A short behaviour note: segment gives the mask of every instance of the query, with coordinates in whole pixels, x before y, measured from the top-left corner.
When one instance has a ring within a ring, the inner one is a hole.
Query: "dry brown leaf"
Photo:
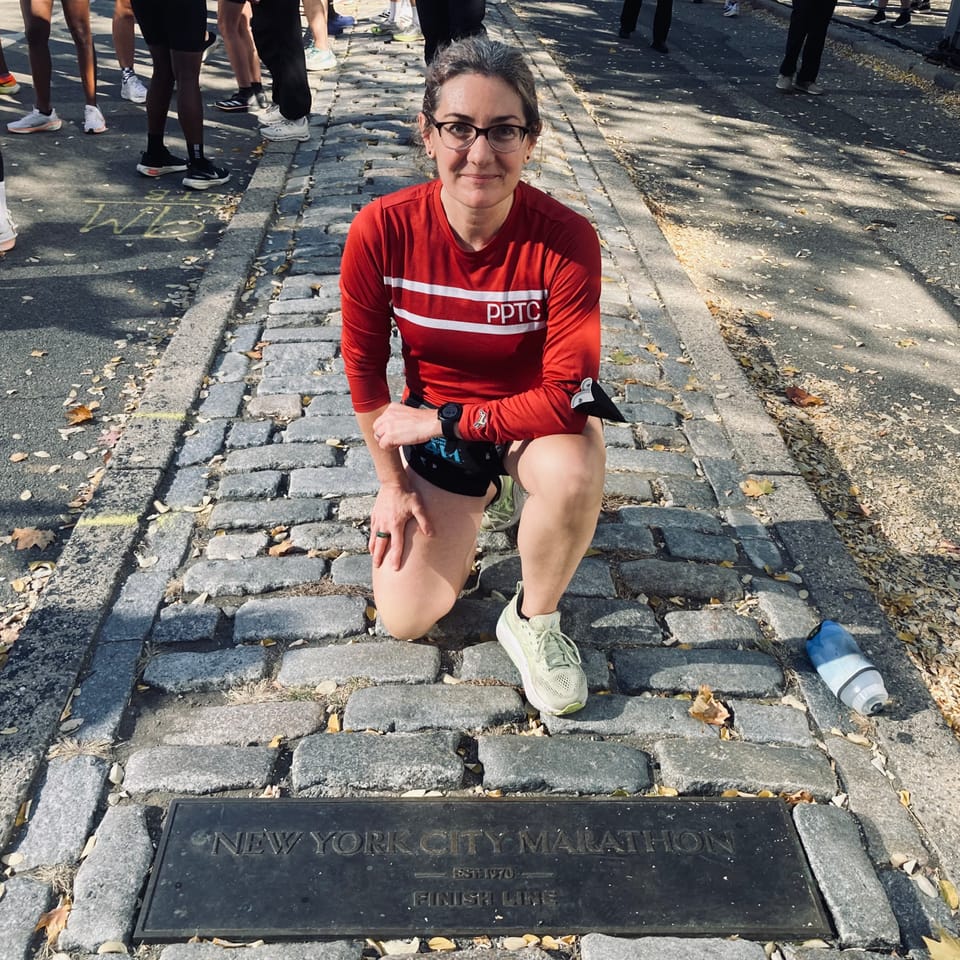
[[[927,937],[922,937],[930,953],[931,960],[960,960],[960,941],[940,927],[937,932],[940,940],[933,940]]]
[[[739,488],[746,496],[755,498],[771,494],[775,491],[776,487],[769,479],[765,479],[761,480],[755,477],[749,477],[739,484]]]
[[[815,803],[816,801],[812,794],[805,790],[801,790],[791,793],[780,793],[779,797],[789,805],[794,806],[801,803]]]
[[[428,939],[427,944],[430,950],[439,952],[456,950],[456,943],[450,939],[440,936]]]
[[[268,554],[273,557],[280,557],[297,549],[291,540],[285,540],[275,544],[268,549]]]
[[[329,733],[337,733],[341,732],[341,724],[339,715],[336,713],[332,713],[329,717],[326,730]]]
[[[20,451],[22,452],[15,452],[9,457],[9,461],[15,463],[21,462],[27,460],[30,454]]]
[[[823,405],[825,402],[823,398],[809,393],[802,388],[794,386],[788,386],[785,390],[785,394],[790,401],[797,406],[802,407],[806,407]]]
[[[52,531],[33,528],[15,528],[12,533],[12,539],[16,544],[17,551],[29,549],[34,547],[43,550],[55,540],[56,534]]]
[[[66,926],[72,904],[70,898],[65,896],[60,898],[58,906],[42,914],[33,931],[45,930],[47,947],[55,947],[60,934]]]
[[[538,944],[540,939],[530,934],[516,937],[505,937],[502,944],[504,948],[509,951],[513,951],[520,950],[532,945]]]
[[[65,416],[68,422],[72,425],[76,425],[91,421],[95,418],[93,412],[89,407],[81,404],[70,408],[65,412]]]
[[[730,713],[723,703],[715,699],[711,689],[708,685],[704,684],[700,686],[698,694],[688,712],[691,717],[707,724],[718,726],[723,726],[730,717]]]

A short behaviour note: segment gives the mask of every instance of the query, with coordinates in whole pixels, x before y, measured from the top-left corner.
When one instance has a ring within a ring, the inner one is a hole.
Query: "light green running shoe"
[[[519,616],[517,605],[522,583],[518,583],[516,594],[500,616],[496,630],[498,640],[520,673],[525,694],[530,703],[542,713],[554,715],[566,715],[582,709],[586,703],[588,692],[587,680],[581,665],[581,656],[574,642],[560,631],[560,612],[534,616],[526,620]]]
[[[480,530],[484,532],[500,532],[508,530],[519,522],[520,515],[525,497],[525,490],[508,475],[502,475],[501,480],[501,490],[499,496],[486,507],[480,525]]]

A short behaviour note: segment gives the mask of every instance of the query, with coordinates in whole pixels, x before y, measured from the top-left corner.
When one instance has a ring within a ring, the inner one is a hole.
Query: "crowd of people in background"
[[[147,143],[136,171],[148,178],[183,172],[183,186],[202,190],[228,181],[230,171],[204,157],[203,112],[199,78],[202,61],[217,35],[207,27],[206,0],[115,0],[112,19],[113,48],[120,70],[120,97],[147,108]],[[219,111],[259,113],[262,136],[268,140],[309,140],[311,96],[308,73],[334,69],[338,64],[329,40],[356,24],[353,17],[338,13],[332,0],[217,0],[217,24],[236,84],[236,91],[213,104]],[[429,66],[440,49],[457,39],[484,34],[485,0],[387,0],[387,7],[371,21],[370,33],[398,43],[424,43],[424,62]],[[793,0],[783,59],[775,85],[778,92],[820,95],[826,91],[817,81],[827,33],[837,0]],[[32,110],[6,125],[9,133],[24,135],[60,130],[63,122],[52,103],[52,62],[49,45],[54,0],[20,0],[35,100]],[[86,134],[103,134],[108,128],[97,102],[97,62],[90,26],[90,0],[60,0],[73,43],[84,97],[83,129]],[[888,0],[853,0],[859,5],[877,8],[868,22],[902,28],[911,23],[911,10],[929,9],[929,0],[899,0],[899,16],[889,21],[886,14]],[[661,54],[670,53],[666,42],[671,23],[673,0],[655,0],[651,48]],[[0,152],[0,255],[14,246],[16,231],[6,205],[2,156]],[[165,145],[166,118],[173,100],[188,156],[174,156]],[[619,38],[629,40],[637,28],[642,0],[624,0],[619,17]],[[135,64],[135,27],[137,23],[150,52],[154,72],[148,84],[137,74]],[[7,67],[0,47],[0,95],[14,95],[21,87]],[[737,17],[740,11],[739,0],[724,0],[723,17]],[[264,85],[261,64],[270,72],[270,94]]]
[[[135,170],[149,179],[182,172],[184,187],[201,190],[228,182],[231,173],[205,156],[200,71],[204,57],[218,37],[207,26],[207,0],[115,0],[112,18],[113,47],[120,70],[120,98],[146,107],[146,147]],[[307,73],[334,69],[338,64],[328,39],[355,25],[355,18],[338,12],[331,0],[217,0],[217,24],[238,89],[213,105],[221,111],[259,113],[261,135],[268,140],[308,140],[312,96]],[[461,37],[484,34],[485,0],[396,0],[388,0],[388,8],[373,21],[371,33],[399,43],[424,43],[424,60],[428,65],[440,48]],[[8,133],[22,135],[59,131],[63,123],[52,102],[52,59],[49,46],[54,0],[20,0],[35,100],[31,111],[7,124]],[[83,131],[88,134],[103,134],[108,128],[97,102],[97,63],[90,23],[90,0],[61,0],[64,18],[73,41],[84,98]],[[0,256],[15,247],[17,231],[6,202],[3,157],[0,150]],[[171,152],[165,144],[167,117],[173,104],[188,154],[184,158]],[[135,26],[149,49],[153,73],[147,83],[137,74],[135,63]],[[16,95],[21,87],[6,65],[0,46],[0,95]],[[269,71],[271,84],[269,97],[263,82],[261,63]]]

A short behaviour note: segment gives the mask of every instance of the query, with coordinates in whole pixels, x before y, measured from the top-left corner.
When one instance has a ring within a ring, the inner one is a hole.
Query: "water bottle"
[[[830,620],[824,620],[807,638],[806,647],[808,655],[821,677],[831,690],[841,701],[854,710],[865,715],[871,715],[881,711],[888,698],[882,677],[876,668],[864,657],[852,635],[842,625]]]

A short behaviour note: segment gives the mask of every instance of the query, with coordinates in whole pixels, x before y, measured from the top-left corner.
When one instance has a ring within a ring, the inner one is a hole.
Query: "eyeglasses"
[[[499,124],[484,128],[462,121],[449,121],[439,122],[429,115],[426,115],[427,119],[437,130],[441,141],[447,148],[460,152],[468,150],[480,136],[486,137],[488,143],[495,152],[510,153],[518,150],[530,130],[526,127],[509,124]]]

